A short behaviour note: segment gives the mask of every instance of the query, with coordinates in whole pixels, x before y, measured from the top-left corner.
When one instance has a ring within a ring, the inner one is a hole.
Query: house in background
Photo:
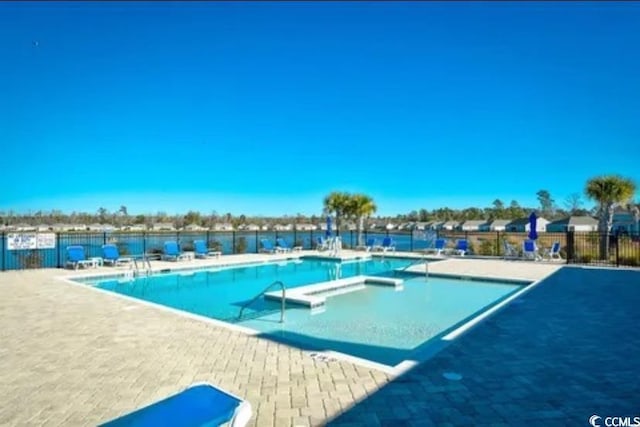
[[[167,223],[161,222],[159,223],[155,223],[151,226],[151,230],[154,231],[176,231],[176,229],[173,223]]]
[[[625,234],[633,234],[635,235],[640,234],[640,206],[634,206],[636,209],[628,209],[625,207],[618,207],[614,210],[611,233],[616,234],[622,233]]]
[[[596,219],[589,216],[570,216],[547,224],[546,232],[563,232],[572,231],[585,232],[598,231],[598,222]]]
[[[506,231],[513,232],[530,232],[530,225],[529,218],[521,218],[519,219],[513,220],[506,225]],[[543,232],[547,231],[547,225],[551,222],[546,219],[542,217],[538,217],[536,223],[536,232]]]
[[[227,222],[223,223],[215,223],[213,229],[215,231],[233,231],[234,229],[233,225],[230,223]]]
[[[248,231],[256,231],[260,230],[260,227],[256,224],[243,224],[239,226],[240,231],[241,230]]]
[[[182,228],[182,230],[187,231],[202,231],[207,230],[207,228],[194,223],[187,225],[186,226]]]
[[[106,224],[95,223],[88,225],[86,229],[89,231],[100,232],[111,232],[115,230],[114,226],[110,224]]]
[[[500,219],[495,219],[487,221],[480,226],[480,231],[505,231],[507,226],[512,220]]]
[[[487,222],[484,220],[467,220],[462,223],[459,225],[460,230],[465,231],[479,231],[481,226]]]
[[[295,229],[298,231],[308,231],[315,230],[315,226],[313,224],[307,223],[300,223],[295,225]]]
[[[444,230],[454,230],[459,226],[460,222],[459,221],[455,221],[451,220],[442,223],[439,225],[439,229]]]

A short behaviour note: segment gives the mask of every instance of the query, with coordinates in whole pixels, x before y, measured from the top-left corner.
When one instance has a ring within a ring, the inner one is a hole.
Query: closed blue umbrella
[[[529,219],[530,230],[528,235],[529,239],[534,240],[538,239],[537,228],[537,218],[534,211],[530,214]]]
[[[326,237],[331,237],[332,235],[332,220],[331,216],[327,216],[326,221],[326,227],[327,225],[326,233]]]

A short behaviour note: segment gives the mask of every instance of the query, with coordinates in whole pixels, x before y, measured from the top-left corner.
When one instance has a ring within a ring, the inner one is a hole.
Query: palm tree
[[[119,225],[126,225],[128,221],[127,222],[128,216],[128,210],[126,206],[122,205],[121,205],[117,213],[118,213],[120,217],[121,215],[122,221],[117,221],[121,224]]]
[[[599,229],[601,233],[600,244],[600,259],[608,259],[609,251],[609,242],[608,233],[612,225],[614,209],[619,205],[625,203],[631,199],[635,193],[636,187],[635,183],[630,179],[615,175],[607,175],[592,178],[587,183],[585,190],[586,196],[598,202],[597,213],[599,221]]]
[[[356,194],[351,196],[347,207],[347,214],[352,215],[357,218],[357,241],[359,246],[363,246],[364,244],[362,237],[364,226],[364,219],[376,212],[377,208],[372,198],[364,194]]]
[[[327,213],[335,213],[336,221],[336,227],[337,233],[339,236],[340,224],[340,217],[344,215],[348,209],[351,197],[349,193],[343,192],[333,192],[324,198],[324,208]]]

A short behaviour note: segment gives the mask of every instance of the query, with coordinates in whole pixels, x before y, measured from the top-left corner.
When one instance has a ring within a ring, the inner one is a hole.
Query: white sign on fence
[[[14,250],[41,249],[55,248],[55,243],[56,239],[54,233],[11,233],[7,235],[7,250]]]
[[[56,237],[55,233],[37,233],[37,249],[50,249],[55,248],[56,244]]]

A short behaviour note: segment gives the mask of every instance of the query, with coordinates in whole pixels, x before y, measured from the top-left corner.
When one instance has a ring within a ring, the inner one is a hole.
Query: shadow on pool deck
[[[335,426],[358,425],[420,426],[467,425],[528,425],[543,422],[545,426],[588,425],[589,416],[640,416],[638,398],[640,391],[640,271],[563,268],[523,296],[521,303],[511,304],[462,336],[428,361],[394,380],[329,423]],[[448,380],[442,374],[451,372],[463,375],[460,380]]]

